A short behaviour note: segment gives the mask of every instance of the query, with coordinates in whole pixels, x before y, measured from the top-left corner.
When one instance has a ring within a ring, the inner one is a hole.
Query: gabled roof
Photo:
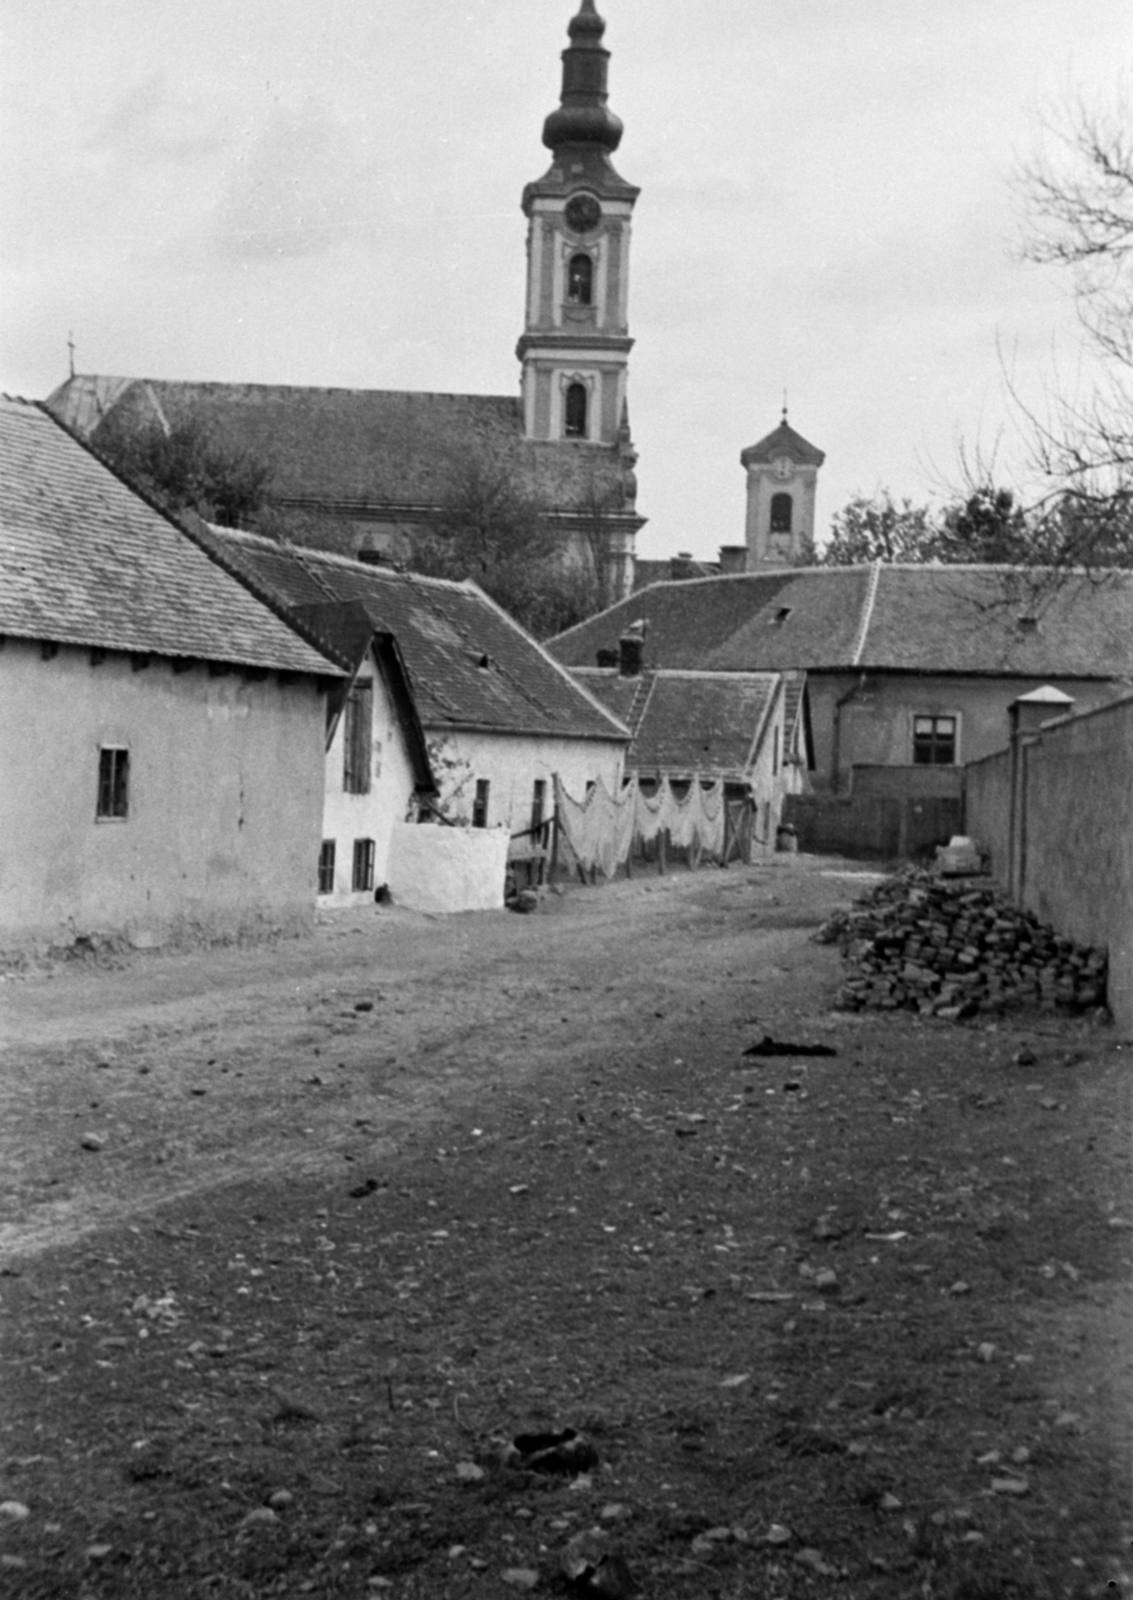
[[[635,621],[645,621],[645,666],[737,671],[766,670],[838,671],[861,670],[1107,680],[1133,677],[1133,572],[1114,571],[1101,576],[993,566],[876,565],[872,567],[803,568],[663,583],[639,592],[557,637],[549,646],[558,659],[571,666],[592,665],[599,648],[616,648],[621,633]]]
[[[295,503],[313,502],[345,513],[352,509],[396,508],[406,514],[443,503],[455,464],[475,453],[511,466],[557,511],[586,513],[597,500],[616,514],[624,499],[623,469],[616,447],[526,440],[519,397],[224,383],[204,383],[78,375],[62,383],[44,403],[70,427],[97,445],[100,429],[109,422],[131,430],[195,417],[214,427],[229,446],[247,452],[271,468],[270,498]]]
[[[625,677],[615,669],[577,668],[576,677],[630,727],[634,739],[627,754],[627,764],[636,771],[741,778],[749,772],[781,680],[775,673],[713,673],[661,670],[636,677]]]
[[[309,607],[344,601],[360,602],[375,629],[393,634],[404,660],[421,720],[429,730],[465,728],[502,733],[627,741],[627,731],[578,685],[567,671],[473,583],[429,578],[360,563],[335,554],[287,545],[253,534],[211,527],[205,533],[218,556],[277,602],[309,618]]]
[[[195,542],[186,530],[135,493],[39,405],[3,397],[0,401],[0,633],[55,643],[220,662],[337,677],[339,671]]]
[[[757,442],[742,451],[740,461],[745,467],[754,463],[769,462],[780,456],[788,456],[799,462],[819,467],[825,462],[825,453],[814,446],[788,424],[785,414],[778,427]]]

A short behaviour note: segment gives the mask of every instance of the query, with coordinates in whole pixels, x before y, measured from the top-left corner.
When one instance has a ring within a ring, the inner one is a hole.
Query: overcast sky
[[[1019,450],[1005,403],[1003,367],[1026,398],[1039,404],[1057,366],[1063,383],[1086,382],[1067,282],[1019,260],[1020,210],[1011,175],[1036,147],[1043,114],[1078,95],[1108,105],[1133,59],[1133,6],[1120,0],[600,0],[612,52],[610,104],[627,125],[616,167],[640,188],[630,275],[630,412],[640,456],[641,555],[713,554],[721,543],[743,542],[744,483],[738,452],[775,426],[786,386],[792,424],[828,455],[819,480],[819,530],[852,494],[881,486],[923,502],[957,477],[957,442],[998,448],[1003,479]],[[573,0],[0,0],[0,388],[41,398],[67,375],[67,334],[74,329],[77,371],[150,377],[494,393],[516,392],[524,278],[523,184],[547,168],[541,121],[558,102],[560,54]]]

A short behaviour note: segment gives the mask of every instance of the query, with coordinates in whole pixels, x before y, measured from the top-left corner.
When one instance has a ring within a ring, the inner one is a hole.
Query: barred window
[[[99,767],[96,818],[100,820],[124,820],[128,815],[129,749],[122,747],[102,747],[99,753]]]
[[[373,704],[373,685],[369,682],[359,682],[352,688],[346,702],[344,718],[344,761],[343,788],[346,793],[362,794],[370,792],[371,786]]]
[[[375,843],[373,839],[356,839],[353,846],[352,888],[355,892],[372,890],[374,885]]]
[[[335,872],[336,842],[332,839],[322,841],[320,848],[318,866],[318,893],[327,894],[334,892],[335,882]]]
[[[957,718],[953,716],[934,716],[925,715],[913,717],[913,764],[956,764]]]

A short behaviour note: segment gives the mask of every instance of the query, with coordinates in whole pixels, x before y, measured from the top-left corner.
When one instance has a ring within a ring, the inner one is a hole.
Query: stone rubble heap
[[[883,883],[825,924],[816,937],[820,943],[839,943],[850,971],[842,986],[838,1003],[849,1009],[909,1009],[949,1020],[1025,1006],[1076,1012],[1105,1005],[1107,962],[1105,951],[1077,945],[1011,904],[987,879],[944,880],[929,870],[910,868]]]

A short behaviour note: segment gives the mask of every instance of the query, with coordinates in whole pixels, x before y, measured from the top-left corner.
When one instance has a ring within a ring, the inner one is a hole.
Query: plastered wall
[[[308,925],[312,919],[323,793],[324,702],[313,679],[248,681],[237,672],[213,678],[202,665],[176,675],[166,660],[134,672],[130,657],[113,655],[93,667],[89,651],[66,647],[45,661],[38,645],[8,638],[0,655],[0,948],[72,941],[79,934],[121,934],[145,945]],[[96,821],[99,751],[103,745],[125,746],[130,751],[129,814],[125,821]]]
[[[958,763],[966,764],[1002,749],[1008,737],[1008,706],[1018,697],[1048,683],[1072,696],[1079,711],[1112,701],[1115,690],[1106,684],[1057,679],[967,677],[911,673],[865,674],[843,674],[809,673],[808,678],[817,771],[813,774],[815,790],[847,786],[850,769],[856,765],[911,765],[914,715],[955,715],[959,717]]]
[[[495,828],[485,830],[430,824],[399,824],[395,827],[390,855],[390,890],[395,904],[424,913],[445,914],[477,910],[499,910],[504,907],[505,879],[509,840],[507,829]]]
[[[389,882],[391,841],[394,825],[405,820],[414,794],[414,774],[384,678],[371,662],[358,676],[373,683],[373,728],[371,746],[371,785],[368,793],[347,793],[344,788],[344,755],[345,717],[340,718],[325,764],[323,839],[336,841],[335,883],[333,892],[318,896],[319,906],[334,907],[373,902],[373,890],[355,892],[352,887],[354,840],[371,838],[374,842],[374,887]]]
[[[545,816],[549,816],[553,805],[551,778],[557,772],[570,795],[584,796],[588,781],[600,779],[610,792],[616,792],[622,777],[624,744],[597,740],[552,739],[535,736],[463,732],[449,734],[427,729],[435,776],[446,813],[454,819],[471,821],[477,778],[489,781],[488,826],[504,826],[513,834],[530,826],[534,782],[539,777],[547,783]]]

